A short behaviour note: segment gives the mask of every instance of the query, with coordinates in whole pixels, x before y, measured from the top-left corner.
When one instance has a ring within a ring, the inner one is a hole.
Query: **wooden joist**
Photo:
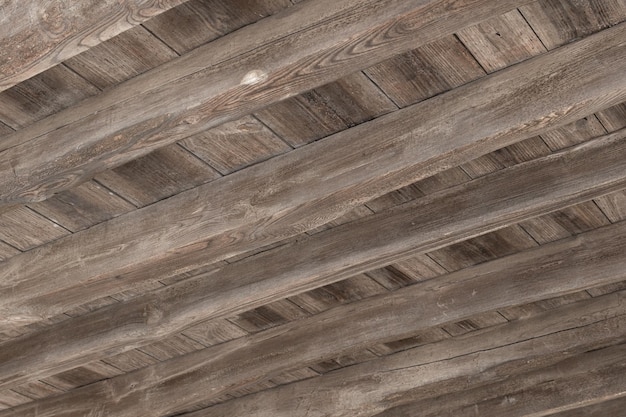
[[[185,0],[84,0],[79,1],[63,0],[41,2],[36,0],[6,0],[0,6],[0,91],[5,90],[106,40],[184,2]]]
[[[18,407],[12,412],[0,413],[0,417],[19,416],[51,417],[85,413],[96,403],[104,415],[129,416],[170,414],[208,399],[220,397],[225,392],[340,354],[343,349],[361,348],[455,320],[468,312],[450,310],[447,317],[436,303],[436,286],[419,284],[393,294],[338,307],[311,318],[212,347],[69,392],[56,397]],[[462,390],[468,382],[467,375],[474,375],[471,381],[484,383],[505,378],[511,372],[527,372],[526,359],[533,359],[530,368],[544,366],[584,351],[626,341],[623,327],[626,322],[626,293],[620,292],[577,302],[535,316],[456,337],[334,372],[313,380],[296,383],[259,395],[253,400],[235,400],[233,404],[220,406],[229,411],[199,415],[297,415],[299,401],[324,415],[333,415],[338,409],[357,416],[359,410],[390,406],[427,398],[445,385],[447,391]],[[489,303],[487,295],[474,300],[481,305],[475,311],[498,304],[516,305],[518,293],[508,293],[504,302]],[[493,274],[515,286],[518,276],[509,277],[507,268]],[[471,278],[460,284],[457,295],[477,288]],[[431,298],[419,314],[414,306],[404,313],[407,305],[414,305]],[[519,255],[514,255],[507,265],[516,270]],[[552,280],[554,272],[549,271],[545,288],[558,283]],[[563,261],[579,261],[575,254]],[[387,310],[380,318],[375,315],[382,309]],[[509,364],[501,371],[496,368],[503,363]],[[420,386],[421,391],[404,392]],[[254,408],[254,401],[259,401],[259,409]],[[540,296],[550,296],[548,289]],[[543,264],[547,259],[536,259]]]
[[[384,265],[419,252],[428,251],[593,198],[626,187],[626,128],[610,135],[543,158],[513,167],[344,226],[329,230],[226,266],[211,273],[183,281],[122,303],[112,305],[64,322],[0,346],[0,387],[54,373],[100,357],[105,352],[111,353],[143,345],[179,331],[203,320],[229,316]],[[64,294],[52,293],[50,303],[55,302]],[[70,299],[78,298],[81,294],[68,291]],[[41,300],[34,300],[33,306],[41,306]],[[20,345],[20,357],[15,357],[15,351]]]
[[[360,204],[387,192],[517,141],[544,132],[553,126],[573,121],[616,102],[626,100],[626,79],[620,75],[626,67],[626,23],[410,107],[353,128],[246,169],[9,259],[0,272],[0,314],[5,324],[33,322],[73,307],[66,302],[71,289],[81,289],[72,299],[73,305],[124,290],[125,280],[115,278],[145,268],[143,278],[152,277],[164,264],[201,249],[207,264],[286,239],[326,223]]]
[[[439,343],[427,346],[431,349],[416,349],[340,370],[315,378],[236,399],[189,414],[184,417],[220,417],[247,415],[258,417],[290,417],[304,410],[310,410],[309,416],[358,417],[369,417],[395,403],[406,401],[413,397],[439,397],[406,407],[409,413],[401,414],[394,410],[376,417],[500,416],[505,417],[525,417],[546,415],[552,412],[623,396],[626,390],[625,363],[626,345],[610,346],[616,343],[624,343],[626,336],[623,329],[626,317],[621,316],[591,325],[535,338],[526,334],[511,344],[502,347],[498,333],[491,333],[491,347],[481,350],[472,344],[484,344],[473,338],[464,339],[463,353],[455,357],[447,356],[449,351],[434,352],[432,348],[444,348]],[[479,388],[465,392],[456,392],[488,381],[497,381],[486,389],[499,390],[501,397],[475,407],[473,402],[478,402],[490,393]],[[466,406],[447,411],[447,406],[460,398],[466,400]],[[452,392],[448,395],[439,396],[441,392]],[[515,374],[534,371],[520,376]]]
[[[122,164],[156,149],[229,120],[243,116],[262,107],[334,80],[493,16],[501,14],[530,0],[462,0],[452,4],[443,0],[313,0],[300,3],[289,9],[219,39],[98,96],[7,137],[0,144],[2,159],[0,166],[0,203],[39,201],[57,192],[74,186],[103,170]]]
[[[171,392],[173,397],[166,402],[172,405],[195,401],[183,387],[178,385],[178,377],[218,396],[228,389],[256,381],[269,375],[333,357],[347,351],[410,336],[423,330],[485,312],[528,303],[622,280],[626,264],[623,254],[626,249],[626,222],[453,273],[387,294],[329,310],[321,314],[252,336],[230,342],[157,365],[131,377],[133,383],[120,378],[120,387],[134,386],[134,394],[127,397],[129,403],[123,406],[133,412],[132,404],[136,402],[138,407],[148,407],[142,398],[160,397],[165,392]],[[2,346],[2,358],[13,357],[0,367],[3,388],[31,379],[46,376],[60,362],[72,355],[80,360],[93,359],[91,354],[131,335],[139,338],[139,344],[150,338],[150,332],[160,330],[136,324],[145,319],[141,314],[147,314],[150,322],[155,304],[148,304],[145,309],[126,323],[120,323],[120,317],[101,315],[100,320],[111,323],[108,338],[104,340],[97,333],[89,338],[80,338],[81,333],[88,331],[87,326],[101,326],[93,319],[77,320],[59,332],[49,331],[45,337],[17,339]],[[190,307],[183,298],[177,300],[182,310],[176,318],[168,311],[156,312],[165,321],[192,321],[202,314],[202,306]],[[623,294],[614,298],[606,297],[597,306],[608,312],[610,304],[622,308]],[[84,398],[92,398],[96,395],[109,395],[111,388],[98,388]],[[72,330],[73,343],[64,343],[63,338],[70,335]],[[248,292],[242,288],[234,291]]]
[[[373,417],[433,417],[447,416],[464,417],[487,416],[510,417],[538,417],[542,416],[565,417],[593,416],[597,417],[619,416],[623,415],[626,391],[625,363],[626,346],[621,345],[586,353],[563,361],[547,368],[520,375],[516,375],[504,381],[473,388],[460,392],[448,393],[439,397],[394,407]],[[198,414],[193,416],[207,415],[216,415],[210,413]]]

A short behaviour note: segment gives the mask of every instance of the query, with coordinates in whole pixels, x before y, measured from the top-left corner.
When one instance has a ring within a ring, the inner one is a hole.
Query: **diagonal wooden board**
[[[28,302],[55,293],[58,297],[57,312],[63,312],[63,294],[73,288],[83,288],[84,302],[124,290],[124,281],[115,278],[144,268],[146,280],[164,264],[201,249],[208,264],[295,236],[329,221],[370,199],[519,140],[544,132],[551,127],[575,120],[626,98],[626,79],[620,75],[626,70],[626,24],[622,24],[410,107],[369,122],[228,176],[9,259],[0,272],[0,315],[6,323],[27,323],[47,317],[55,310],[50,305]],[[90,285],[107,285],[107,291],[90,292]]]
[[[310,237],[263,253],[224,267],[212,273],[183,281],[125,302],[108,306],[85,315],[62,322],[42,331],[0,345],[0,387],[51,374],[99,358],[105,351],[109,354],[144,345],[180,331],[187,327],[204,320],[232,315],[387,264],[407,256],[444,246],[542,214],[596,197],[626,187],[626,128],[615,133],[558,153],[495,173],[403,206]],[[35,299],[32,304],[41,306],[43,301]],[[53,294],[50,302],[55,302],[59,294]]]
[[[130,81],[6,137],[0,143],[0,203],[32,202],[44,199],[55,193],[72,187],[106,169],[120,165],[156,149],[291,96],[301,93],[437,39],[463,28],[530,2],[530,0],[459,0],[452,3],[445,0],[310,0],[295,5],[282,12],[216,40]]]
[[[147,414],[165,415],[247,385],[319,361],[329,359],[346,351],[413,335],[422,330],[459,320],[477,313],[527,303],[614,280],[623,275],[625,239],[613,245],[609,227],[587,234],[457,272],[377,297],[334,308],[316,316],[179,357],[57,396],[21,406],[10,412],[0,413],[0,417],[23,416],[51,417],[86,412],[97,402],[102,413],[122,417]],[[503,324],[336,371],[328,375],[278,388],[269,392],[218,406],[219,410],[229,410],[208,415],[296,415],[301,402],[326,415],[342,410],[347,413],[385,407],[419,399],[425,392],[403,393],[408,389],[446,383],[446,392],[457,390],[467,383],[467,375],[479,374],[474,381],[486,383],[507,377],[513,369],[510,364],[518,361],[525,372],[529,358],[548,356],[548,361],[559,361],[578,352],[625,342],[626,293],[622,291],[569,304],[533,317]],[[612,266],[598,272],[593,269],[602,263],[602,257]],[[501,364],[506,364],[502,372],[493,371]],[[535,366],[546,366],[546,361],[536,361]],[[562,270],[560,264],[572,265]]]
[[[28,0],[4,0],[0,6],[0,69],[0,91],[5,90],[66,60],[153,17],[185,2],[186,0],[84,0],[79,1],[65,0],[46,1]]]

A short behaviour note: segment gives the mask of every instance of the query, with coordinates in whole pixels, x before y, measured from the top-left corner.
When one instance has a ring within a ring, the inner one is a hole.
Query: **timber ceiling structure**
[[[105,416],[265,417],[626,416],[626,0],[0,0],[0,417]]]

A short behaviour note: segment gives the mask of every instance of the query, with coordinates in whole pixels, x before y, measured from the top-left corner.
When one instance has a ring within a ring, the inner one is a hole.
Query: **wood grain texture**
[[[0,56],[0,91],[4,90],[52,67],[75,55],[143,22],[152,17],[184,2],[184,0],[131,0],[125,1],[113,0],[76,2],[69,0],[54,0],[43,2],[32,0],[8,0],[3,2],[0,11],[0,41],[3,46]]]
[[[87,81],[79,76],[63,65],[58,65],[19,84],[7,90],[0,93],[0,119],[7,125],[16,130],[20,129],[77,103],[84,99],[97,94],[99,90]],[[2,135],[4,140],[8,135]]]
[[[626,239],[608,229],[591,232],[578,238],[527,251],[386,294],[331,309],[316,316],[189,354],[52,398],[16,409],[15,415],[44,417],[84,412],[97,401],[104,415],[133,416],[149,413],[163,415],[275,375],[369,345],[411,336],[420,331],[484,311],[520,304],[592,285],[620,274],[625,260],[622,255]],[[490,376],[508,376],[509,366],[502,372],[493,372],[497,364],[519,361],[525,364],[529,358],[556,353],[560,361],[565,350],[570,354],[626,340],[623,328],[626,313],[623,292],[573,303],[529,319],[500,325],[340,370],[326,376],[280,388],[273,393],[232,402],[221,415],[297,415],[297,404],[302,400],[323,415],[332,415],[339,410],[349,415],[365,403],[381,402],[408,389],[481,371]],[[321,398],[331,398],[326,404],[317,403]],[[529,274],[529,268],[543,273]],[[620,236],[619,242],[612,242],[615,235]]]
[[[367,2],[352,0],[316,0],[301,3],[203,46],[180,58],[173,60],[98,97],[8,137],[0,145],[0,149],[5,149],[0,167],[0,192],[3,202],[40,200],[92,177],[98,172],[121,164],[158,148],[259,109],[267,105],[319,86],[400,53],[435,40],[460,28],[508,10],[521,1],[465,0],[452,5],[442,0],[371,0]]]
[[[149,32],[142,26],[137,26],[122,33],[104,43],[99,44],[80,54],[65,61],[65,65],[100,89],[109,88],[171,60],[178,56],[175,52]]]
[[[392,408],[374,417],[431,417],[448,416],[473,417],[477,415],[511,417],[570,416],[577,415],[574,411],[583,407],[616,399],[623,398],[626,387],[623,375],[626,369],[623,359],[624,344],[584,353],[576,357],[566,359],[546,368],[511,377],[496,384],[488,384],[468,389],[464,391],[442,396],[436,400],[430,399]],[[616,414],[610,413],[611,408],[592,408],[601,411],[594,416],[617,416],[622,414],[622,410]]]
[[[514,10],[503,15],[492,18],[473,26],[461,30],[456,34],[459,38],[485,70],[490,73],[545,52],[545,48],[518,10]]]
[[[192,0],[153,18],[142,24],[179,54],[183,54],[205,43],[278,12],[292,5],[289,0]]]
[[[0,273],[3,287],[13,289],[1,299],[5,323],[17,317],[21,320],[37,320],[55,311],[62,314],[69,288],[84,288],[79,298],[111,294],[88,290],[86,285],[123,286],[125,282],[114,278],[152,265],[165,270],[168,263],[203,249],[204,262],[208,264],[294,236],[328,222],[366,201],[491,151],[581,117],[626,98],[626,81],[617,70],[626,64],[626,25],[621,25],[443,94],[369,122],[175,196],[160,203],[132,212],[9,260]],[[41,298],[55,292],[57,301],[53,307]],[[84,263],[89,262],[89,273],[85,274]]]
[[[624,315],[613,317],[612,307],[608,307],[606,316],[602,311],[582,313],[574,308],[567,308],[523,321],[507,323],[460,337],[452,338],[328,373],[319,377],[226,402],[188,415],[195,417],[203,416],[224,417],[232,415],[279,416],[293,416],[306,409],[311,416],[370,416],[391,406],[422,398],[438,397],[442,391],[450,393],[446,398],[464,394],[454,392],[488,383],[498,383],[511,390],[508,380],[521,373],[532,371],[546,377],[553,377],[566,370],[569,375],[576,375],[597,367],[601,369],[611,365],[618,366],[612,380],[624,370],[623,357],[626,347],[622,345],[612,346],[625,340],[626,336],[623,331]],[[414,407],[411,416],[474,415],[470,406],[462,414],[433,413],[426,407]],[[576,354],[603,347],[581,365]],[[449,403],[440,397],[431,401],[431,408],[445,409]],[[554,372],[542,372],[541,368],[555,366]],[[508,415],[487,412],[478,415]],[[623,382],[612,388],[623,390]],[[514,408],[502,403],[501,409]],[[537,321],[540,317],[546,322]],[[401,414],[388,413],[392,416]]]
[[[626,180],[624,130],[603,139],[505,170],[427,197],[394,210],[386,211],[259,254],[226,266],[211,273],[177,283],[120,304],[112,305],[0,346],[0,359],[7,359],[0,369],[4,379],[0,386],[9,386],[19,381],[45,376],[100,357],[105,350],[109,354],[142,345],[180,331],[203,320],[230,316],[412,256],[416,253],[434,249],[514,223],[529,217],[581,202],[614,189],[623,188]],[[51,307],[58,303],[61,297],[84,300],[88,296],[82,288],[76,293],[66,290],[30,300],[28,313],[47,304]],[[604,278],[587,276],[587,285],[592,286],[616,278],[608,273]],[[397,263],[396,269],[416,268],[413,263]],[[523,296],[533,297],[538,294],[526,288]],[[617,245],[622,226],[615,229]],[[20,357],[15,357],[15,348],[20,345]],[[29,321],[26,315],[17,319]],[[7,315],[20,310],[14,308]],[[574,279],[570,285],[578,285]]]
[[[626,2],[622,0],[594,0],[582,1],[560,0],[541,0],[520,7],[520,11],[547,48],[551,49],[614,25],[626,20]]]

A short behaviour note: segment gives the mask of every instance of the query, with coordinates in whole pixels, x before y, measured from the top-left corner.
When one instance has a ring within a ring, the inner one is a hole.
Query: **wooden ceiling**
[[[103,416],[422,417],[435,416],[626,416],[626,0],[65,0],[3,0],[0,7],[0,417]]]

